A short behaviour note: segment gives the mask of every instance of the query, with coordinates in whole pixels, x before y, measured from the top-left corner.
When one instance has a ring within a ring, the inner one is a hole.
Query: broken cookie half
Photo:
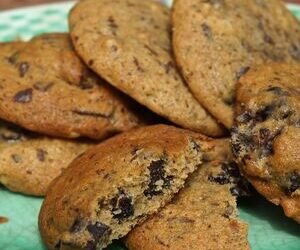
[[[238,212],[236,206],[236,196],[245,195],[249,194],[249,184],[240,176],[238,168],[233,162],[229,144],[227,140],[218,140],[207,148],[201,147],[204,158],[204,162],[187,180],[184,188],[173,198],[172,202],[168,204],[156,214],[146,221],[132,230],[124,240],[127,247],[131,250],[165,250],[169,249],[176,250],[186,249],[193,250],[221,249],[238,249],[250,249],[247,237],[248,228],[246,224],[237,218]]]
[[[76,159],[52,184],[49,189],[41,210],[39,218],[39,226],[42,237],[49,249],[103,249],[115,239],[123,237],[135,226],[141,223],[171,200],[175,194],[182,188],[186,179],[202,162],[202,148],[212,143],[211,139],[195,133],[165,125],[157,125],[142,128],[124,133],[108,140],[89,150],[84,154]]]

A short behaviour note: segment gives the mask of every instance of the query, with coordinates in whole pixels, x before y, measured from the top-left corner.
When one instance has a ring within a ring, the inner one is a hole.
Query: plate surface
[[[249,223],[249,240],[253,250],[300,250],[300,227],[298,224],[284,216],[281,208],[274,206],[261,197],[254,197],[239,202],[240,217]],[[4,188],[0,186],[0,216],[8,218],[8,222],[0,225],[0,250],[44,250],[45,248],[40,239],[37,224],[38,213],[43,199],[30,197],[12,193],[8,191]],[[58,32],[67,31],[67,14],[72,6],[72,2],[66,3],[52,4],[13,10],[4,12],[0,12],[0,41],[10,41],[16,39],[28,39],[34,35],[40,34],[46,32]],[[289,9],[300,19],[300,6],[294,5],[289,5]],[[126,250],[121,244],[117,242],[108,248],[111,250]],[[171,0],[164,0],[165,3],[170,4]]]

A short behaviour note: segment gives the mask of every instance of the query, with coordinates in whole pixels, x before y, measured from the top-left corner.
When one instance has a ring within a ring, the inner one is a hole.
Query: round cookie
[[[191,93],[178,72],[171,54],[170,27],[170,11],[160,3],[153,1],[127,0],[120,1],[102,0],[87,0],[78,2],[71,12],[69,19],[71,36],[76,50],[85,62],[96,72],[110,83],[156,113],[183,127],[212,136],[220,136],[224,132],[211,115],[204,110]]]
[[[185,186],[173,200],[152,217],[133,229],[124,240],[127,247],[131,250],[165,250],[169,249],[176,250],[188,249],[191,250],[226,249],[230,250],[235,249],[250,249],[247,239],[247,225],[238,219],[237,215],[236,198],[232,195],[243,194],[248,191],[247,186],[233,184],[236,183],[246,183],[241,178],[239,174],[238,168],[233,162],[229,141],[215,141],[213,146],[203,150],[205,161],[187,180]],[[246,190],[242,189],[246,186]]]
[[[43,136],[21,129],[21,128],[3,121],[0,121],[0,182],[12,191],[32,195],[41,196],[45,195],[47,189],[51,181],[59,175],[63,169],[67,167],[71,161],[91,146],[91,144],[86,142],[64,140],[51,138]]]
[[[140,223],[167,203],[182,186],[188,175],[196,169],[201,162],[202,157],[201,146],[211,143],[210,139],[188,131],[165,125],[158,125],[141,128],[124,133],[108,140],[89,150],[82,156],[76,159],[50,187],[41,209],[39,219],[39,226],[42,237],[49,249],[69,249],[101,249],[107,246],[113,240],[125,236],[135,225]]]
[[[243,173],[256,189],[270,201],[283,207],[285,214],[300,223],[300,110],[300,64],[271,64],[254,68],[247,73],[240,81],[237,92],[237,115],[235,125],[232,130],[232,139],[233,149]]]
[[[98,139],[133,128],[141,123],[138,113],[129,100],[93,73],[82,63],[73,50],[69,36],[65,34],[46,34],[34,38],[28,42],[16,42],[0,44],[0,86],[1,90],[0,105],[0,117],[17,124],[29,130],[49,135],[70,138],[83,136]]]
[[[300,61],[300,26],[298,21],[286,8],[282,0],[251,0],[247,1],[227,0],[209,0],[205,1],[195,0],[174,0],[172,19],[173,25],[173,46],[176,59],[188,84],[198,101],[221,122],[228,128],[232,128],[233,118],[233,112],[235,101],[236,84],[239,78],[254,65],[272,61]]]

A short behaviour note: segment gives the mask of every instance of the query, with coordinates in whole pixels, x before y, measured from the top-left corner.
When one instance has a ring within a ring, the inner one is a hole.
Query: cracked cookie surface
[[[71,247],[78,249],[101,249],[108,245],[112,240],[123,237],[136,225],[140,223],[167,203],[182,186],[188,175],[196,169],[202,160],[202,147],[210,143],[211,139],[189,131],[165,125],[158,125],[141,128],[124,133],[108,140],[89,150],[81,157],[75,160],[50,187],[40,213],[39,220],[39,225],[42,237],[49,249],[67,249]]]
[[[183,127],[212,136],[219,136],[223,134],[223,128],[216,121],[196,100],[177,71],[172,54],[170,34],[171,30],[170,21],[170,12],[168,8],[157,2],[153,1],[127,0],[86,0],[78,3],[71,12],[69,18],[70,33],[76,50],[86,63],[91,68],[110,83],[156,113]]]
[[[187,180],[185,185],[173,199],[173,200],[158,212],[140,225],[134,228],[125,238],[125,244],[131,250],[137,250],[141,249],[146,250],[168,250],[166,249],[179,250],[185,249],[196,250],[220,249],[220,247],[225,250],[237,249],[241,250],[250,249],[247,239],[247,225],[243,222],[239,220],[237,216],[238,212],[236,206],[236,195],[244,195],[249,193],[247,182],[240,177],[238,168],[233,161],[230,144],[228,140],[212,141],[207,147],[202,147],[203,157],[204,162]],[[239,180],[231,182],[231,179]],[[242,185],[237,184],[239,181]]]
[[[78,57],[73,48],[68,34],[56,34],[39,35],[27,42],[0,43],[0,87],[1,91],[0,104],[0,117],[33,131],[54,136],[70,138],[83,136],[98,139],[133,128],[140,124],[141,120],[128,99],[89,70]]]
[[[240,81],[238,85],[237,98],[237,112],[235,121],[235,125],[232,130],[232,138],[233,150],[241,167],[242,171],[247,178],[259,192],[272,202],[283,207],[285,214],[300,223],[300,157],[299,153],[300,147],[300,64],[275,64],[275,63],[256,68],[249,71]]]
[[[0,120],[0,182],[12,191],[29,195],[44,196],[48,187],[52,180],[56,178],[77,156],[93,145],[92,143],[51,138],[27,131],[15,125]]]
[[[253,65],[276,61],[300,61],[300,26],[299,22],[280,0],[245,0],[241,1],[233,0],[174,0],[172,20],[173,24],[173,46],[176,59],[188,84],[200,103],[229,129],[232,125],[235,101],[236,84],[239,78],[249,70]]]

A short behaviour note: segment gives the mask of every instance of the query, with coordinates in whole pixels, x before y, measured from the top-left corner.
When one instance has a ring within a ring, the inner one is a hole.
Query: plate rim
[[[50,3],[39,4],[26,6],[24,7],[19,7],[11,9],[5,10],[0,10],[0,15],[5,15],[14,14],[17,12],[28,11],[37,10],[48,7],[52,7],[67,6],[72,6],[78,1],[73,1],[66,1]],[[288,7],[294,9],[292,8],[299,9],[300,12],[300,4],[294,3],[286,3],[286,4]]]

